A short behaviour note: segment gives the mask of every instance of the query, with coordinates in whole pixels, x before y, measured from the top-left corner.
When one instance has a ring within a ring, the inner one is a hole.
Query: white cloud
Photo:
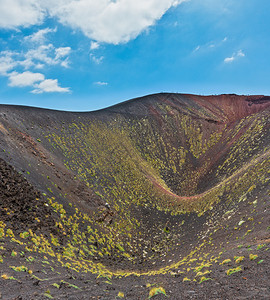
[[[18,61],[17,63],[23,67],[25,67],[23,68],[27,70],[30,69],[32,67],[36,67],[36,66],[32,60],[32,59],[28,57],[28,58]]]
[[[106,0],[57,0],[48,0],[44,1],[36,0],[30,0],[26,1],[20,0],[1,0],[0,5],[0,27],[9,28],[15,28],[21,26],[28,26],[39,23],[47,16],[55,17],[62,23],[74,29],[79,29],[88,37],[98,42],[102,42],[114,44],[123,43],[135,38],[143,31],[155,24],[155,22],[161,18],[167,10],[187,0],[120,0],[116,1]]]
[[[49,45],[42,45],[37,48],[29,50],[26,54],[25,57],[30,61],[36,60],[39,61],[43,62],[49,65],[51,65],[55,64],[53,59],[52,56],[54,52],[55,47],[51,44],[47,44]]]
[[[64,67],[68,67],[69,61],[68,63],[68,58],[64,58],[69,55],[71,51],[71,47],[64,47],[56,48],[51,44],[47,44],[49,45],[42,45],[37,48],[29,50],[25,55],[25,59],[20,63],[26,68],[30,68],[28,67],[35,66],[36,68],[40,68],[43,67],[43,64],[52,65],[58,65],[58,64]]]
[[[43,69],[45,65],[40,63],[36,63],[38,64],[35,64],[35,68],[38,69]]]
[[[58,81],[57,79],[47,79],[41,82],[42,83],[36,84],[34,85],[35,89],[31,92],[35,94],[40,94],[46,92],[53,92],[68,93],[70,92],[70,88],[63,88],[59,86]]]
[[[20,26],[26,27],[37,24],[39,24],[43,21],[45,10],[40,6],[40,1],[36,0],[29,0],[25,1],[21,0],[0,0],[0,27],[5,28],[10,28],[14,29]]]
[[[91,41],[90,48],[90,50],[95,50],[99,48],[100,46],[101,45],[97,42],[93,41]]]
[[[70,60],[66,59],[60,63],[61,66],[65,68],[69,68],[69,61]]]
[[[240,50],[237,52],[237,56],[240,57],[245,57],[245,55],[242,50]]]
[[[9,79],[9,86],[14,87],[28,87],[26,86],[34,87],[34,90],[31,91],[32,93],[37,94],[52,92],[56,92],[65,93],[70,92],[70,88],[63,88],[58,84],[58,80],[56,79],[45,79],[44,75],[40,73],[35,73],[28,71],[22,73],[18,73],[14,71],[14,72],[7,74],[7,75]]]
[[[69,47],[61,47],[56,49],[55,50],[55,60],[57,60],[66,56],[70,54],[71,50],[71,48]]]
[[[46,36],[49,33],[58,31],[56,30],[58,29],[46,28],[38,31],[31,35],[25,37],[24,40],[28,45],[30,44],[29,50],[24,54],[24,59],[18,63],[26,69],[33,67],[37,69],[41,69],[46,65],[56,65],[58,64],[66,68],[69,66],[69,61],[67,56],[71,53],[71,47],[62,47],[56,48],[51,44],[46,44],[47,41]]]
[[[90,54],[90,58],[93,62],[97,64],[101,64],[104,59],[104,56],[102,56],[98,57],[92,54]]]
[[[67,68],[69,63],[68,56],[71,51],[71,47],[62,47],[56,48],[51,44],[48,45],[41,45],[37,48],[31,49],[26,52],[4,51],[0,52],[0,75],[8,77],[10,87],[32,87],[35,89],[31,92],[38,94],[46,92],[70,92],[70,88],[64,88],[58,85],[58,79],[46,79],[44,74],[30,71],[32,68],[41,69],[46,65],[60,65]],[[22,67],[27,70],[24,72],[19,72],[18,69]]]
[[[160,19],[168,9],[179,4],[185,0],[135,0],[117,0],[119,1],[101,0],[98,1],[94,0],[64,0],[55,2],[51,0],[49,12],[53,16],[58,17],[61,23],[65,24],[75,29],[80,29],[87,36],[98,42],[103,42],[117,44],[127,42],[131,39],[135,38],[143,31]]]
[[[2,51],[4,52],[0,52],[0,75],[5,76],[7,76],[7,72],[11,71],[17,64],[12,57],[13,55],[13,53],[8,51]]]
[[[99,82],[94,82],[95,85],[102,86],[107,86],[108,84],[109,83],[105,82],[97,81]]]
[[[46,40],[46,36],[47,34],[52,32],[56,32],[57,31],[56,27],[55,29],[49,28],[44,28],[46,29],[42,29],[36,32],[31,35],[25,37],[24,40],[27,42],[37,43],[40,44],[44,44]]]
[[[196,52],[200,50],[201,46],[199,45],[192,51],[195,52]]]
[[[69,47],[60,47],[55,49],[55,62],[60,64],[63,67],[68,68],[69,66],[69,61],[68,57],[67,56],[70,54],[71,50],[71,48]],[[62,60],[64,57],[66,59]]]
[[[231,56],[233,57],[228,57],[224,59],[225,64],[226,63],[230,63],[234,61],[235,60],[235,56]]]
[[[242,50],[237,51],[239,52],[233,53],[234,54],[230,57],[228,57],[224,59],[224,62],[227,63],[231,63],[236,60],[236,59],[241,57],[245,57],[245,55]]]
[[[46,78],[45,77],[43,74],[39,73],[34,73],[28,71],[21,73],[13,72],[7,76],[9,76],[9,86],[14,87],[21,87],[32,86],[34,83],[42,81]]]
[[[215,41],[211,41],[203,45],[199,45],[193,50],[193,54],[194,53],[200,50],[201,51],[208,51],[210,49],[214,49],[220,47],[225,43],[227,42],[228,38],[226,37],[222,38],[224,39],[217,41],[219,40]]]

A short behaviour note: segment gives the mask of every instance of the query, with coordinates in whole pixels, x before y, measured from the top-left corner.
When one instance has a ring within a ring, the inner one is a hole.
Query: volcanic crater
[[[41,299],[45,297],[86,299],[90,295],[97,299],[113,299],[118,296],[130,299],[144,299],[152,293],[172,295],[172,299],[189,298],[185,290],[204,284],[197,294],[199,299],[217,299],[215,295],[204,297],[217,283],[226,286],[220,291],[224,297],[232,296],[236,299],[242,293],[247,293],[247,284],[239,279],[246,271],[252,279],[259,273],[261,278],[256,291],[251,292],[246,296],[269,297],[270,293],[266,283],[268,279],[270,226],[269,222],[270,140],[270,97],[228,95],[202,96],[182,94],[161,93],[127,101],[102,110],[91,112],[65,112],[29,107],[0,105],[0,260],[1,266],[0,291],[5,299],[26,298]],[[240,290],[232,292],[228,287],[232,282],[230,276],[234,276]],[[28,290],[12,290],[12,284],[29,286]],[[181,285],[182,293],[177,292]]]

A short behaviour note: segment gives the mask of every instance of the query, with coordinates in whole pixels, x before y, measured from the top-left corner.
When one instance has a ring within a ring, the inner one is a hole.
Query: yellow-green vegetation
[[[211,273],[211,271],[207,270],[203,272],[198,272],[195,277],[199,276],[200,277],[207,274]]]
[[[242,267],[241,266],[237,266],[239,267],[228,269],[226,272],[226,274],[229,275],[242,271]]]
[[[261,244],[257,246],[257,250],[259,250],[265,247],[267,245],[265,244]]]
[[[227,259],[223,260],[220,264],[222,265],[227,264],[231,262],[231,259]]]
[[[23,266],[14,267],[16,266],[10,266],[10,269],[11,267],[14,271],[19,272],[27,272],[28,270],[28,268],[27,267],[22,265]]]
[[[192,280],[186,277],[184,279],[183,277],[183,282],[191,281]]]
[[[48,298],[51,299],[53,299],[53,295],[52,297],[50,290],[47,290],[43,295]]]
[[[235,259],[235,263],[237,264],[243,261],[244,260],[244,256],[235,256],[234,259]]]
[[[249,257],[250,260],[254,260],[258,258],[258,255],[254,254],[250,254]]]
[[[166,297],[166,293],[164,288],[162,287],[153,287],[149,292],[149,299],[156,295],[160,294],[164,294]]]
[[[211,280],[211,278],[207,278],[203,276],[202,278],[201,276],[199,283],[201,283],[205,281]]]
[[[1,277],[2,279],[7,280],[17,280],[15,277],[7,275],[8,274],[2,274]]]
[[[117,297],[122,298],[126,297],[125,296],[123,292],[119,292],[117,296]]]

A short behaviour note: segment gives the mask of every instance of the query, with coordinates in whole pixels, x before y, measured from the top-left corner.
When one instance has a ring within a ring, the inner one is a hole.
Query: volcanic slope
[[[122,277],[145,278],[149,281],[162,280],[165,287],[170,286],[169,276],[185,282],[217,281],[220,275],[244,272],[243,261],[248,261],[262,271],[267,257],[270,234],[269,214],[270,148],[270,96],[240,96],[234,95],[202,96],[162,93],[132,100],[98,111],[81,113],[57,111],[27,107],[0,105],[0,112],[0,261],[3,272],[0,283],[0,290],[7,291],[11,277],[19,282],[39,280],[38,293],[50,297],[52,292],[47,292],[48,285],[55,289],[55,296],[61,298],[60,283],[68,272],[75,281],[75,274],[85,274],[86,278],[105,278],[108,282]],[[150,284],[139,296],[133,291],[127,299],[145,299],[151,289]],[[115,287],[105,295],[103,299],[111,299],[118,295]],[[87,286],[77,287],[82,298]],[[49,266],[40,279],[40,273],[45,264]],[[164,290],[154,285],[156,293],[164,293]],[[98,287],[92,294],[99,295]]]

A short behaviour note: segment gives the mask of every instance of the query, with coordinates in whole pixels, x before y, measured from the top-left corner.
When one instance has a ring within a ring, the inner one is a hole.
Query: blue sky
[[[147,0],[98,0],[43,0],[0,0],[0,103],[36,106],[62,110],[85,111],[98,109],[136,97],[152,93],[165,92],[193,93],[206,95],[226,93],[270,95],[270,0]]]

